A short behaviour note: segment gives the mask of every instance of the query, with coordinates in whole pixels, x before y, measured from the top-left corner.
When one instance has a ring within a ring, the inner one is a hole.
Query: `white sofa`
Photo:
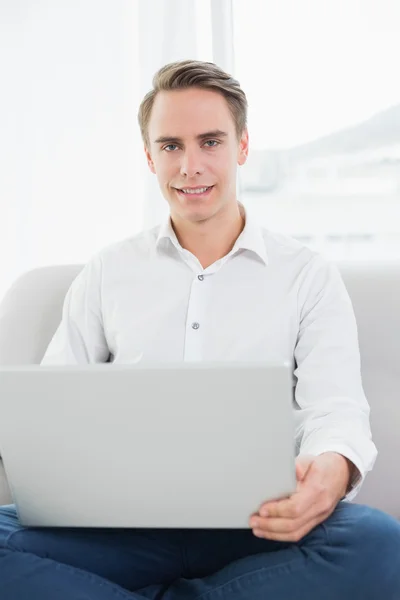
[[[400,468],[397,462],[400,456],[400,263],[378,263],[374,264],[344,263],[338,265],[352,300],[358,324],[364,388],[371,407],[371,421],[373,438],[378,448],[379,454],[373,470],[369,473],[361,490],[355,501],[371,505],[400,518]],[[8,291],[0,305],[0,365],[30,364],[39,363],[61,318],[61,313],[64,296],[72,281],[81,269],[83,265],[66,265],[41,268],[30,271],[21,276]],[[6,504],[11,500],[2,464],[0,457],[0,504]]]

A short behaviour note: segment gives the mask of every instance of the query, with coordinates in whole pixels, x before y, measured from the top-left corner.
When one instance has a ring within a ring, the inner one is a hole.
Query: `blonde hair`
[[[148,126],[154,101],[158,92],[194,88],[206,89],[217,92],[225,97],[234,120],[238,139],[239,139],[247,125],[247,99],[237,80],[213,63],[190,60],[185,60],[167,64],[157,71],[152,80],[153,89],[146,94],[139,107],[138,120],[143,141],[149,148]]]

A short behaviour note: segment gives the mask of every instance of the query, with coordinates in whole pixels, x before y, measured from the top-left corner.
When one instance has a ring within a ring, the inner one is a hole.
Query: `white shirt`
[[[93,256],[73,282],[65,297],[62,319],[41,363],[47,365],[108,362],[129,363],[139,361],[292,361],[294,395],[293,404],[296,432],[296,453],[318,455],[327,451],[337,452],[352,460],[362,475],[345,498],[349,501],[356,496],[368,471],[372,469],[378,452],[371,438],[369,407],[362,388],[357,328],[351,302],[337,267],[327,262],[319,255],[292,238],[260,228],[246,213],[246,224],[230,253],[204,270],[194,255],[180,246],[169,219],[162,225],[106,247]]]

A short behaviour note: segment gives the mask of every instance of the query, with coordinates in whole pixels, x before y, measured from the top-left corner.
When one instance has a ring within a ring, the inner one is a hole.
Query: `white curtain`
[[[137,110],[142,97],[150,89],[152,76],[158,68],[170,61],[190,58],[213,61],[226,68],[232,64],[230,20],[231,0],[68,0],[0,0],[0,301],[7,289],[18,276],[29,269],[51,264],[84,263],[100,248],[131,235],[160,221],[166,215],[167,207],[146,164],[137,123]]]

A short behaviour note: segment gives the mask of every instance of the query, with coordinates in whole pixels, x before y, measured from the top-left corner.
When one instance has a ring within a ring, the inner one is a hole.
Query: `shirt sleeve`
[[[377,450],[372,440],[369,417],[370,408],[362,386],[357,326],[351,301],[338,268],[317,255],[310,262],[299,290],[299,331],[294,352],[295,364],[295,409],[296,441],[299,454],[319,455],[328,451],[338,452],[350,460],[359,469],[344,500],[351,500],[358,494],[367,472],[371,470],[377,457]]]
[[[110,354],[104,332],[101,303],[102,263],[100,255],[96,255],[87,263],[72,283],[64,299],[61,322],[48,346],[40,365],[90,364],[94,363],[107,362]]]

